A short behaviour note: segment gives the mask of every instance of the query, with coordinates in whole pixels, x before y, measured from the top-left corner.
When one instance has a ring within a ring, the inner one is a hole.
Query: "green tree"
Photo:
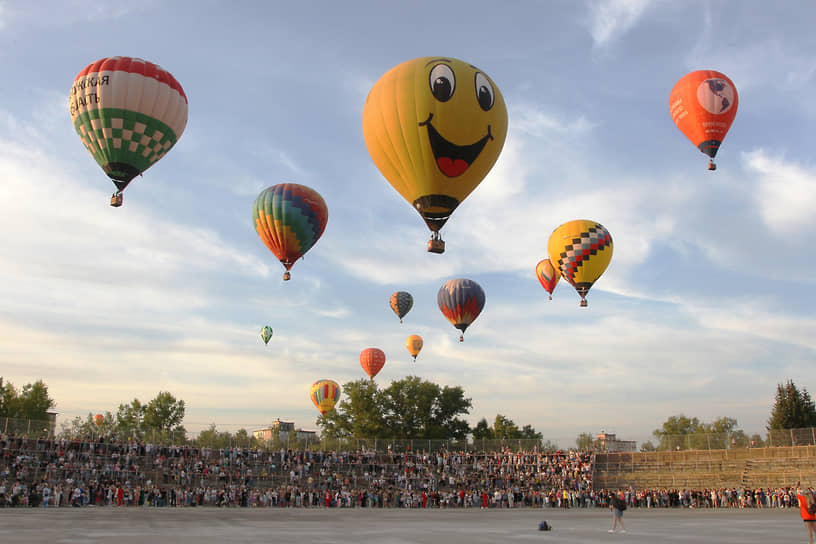
[[[465,398],[461,387],[443,387],[415,376],[409,376],[403,379],[394,381],[385,390],[379,390],[375,382],[364,379],[343,384],[344,398],[334,410],[317,418],[317,424],[321,429],[321,435],[327,438],[341,438],[345,437],[364,438],[445,439],[464,439],[470,430],[466,421],[458,417],[469,412],[472,400]]]
[[[185,413],[185,404],[183,400],[177,400],[170,392],[161,392],[145,406],[143,423],[146,429],[155,430],[165,433],[175,432],[182,430],[181,426]]]
[[[48,411],[56,406],[56,402],[49,397],[47,385],[41,380],[27,384],[18,392],[11,382],[3,384],[0,379],[0,417],[15,418],[30,420],[44,421],[49,420]]]
[[[576,439],[576,446],[578,450],[583,451],[589,451],[594,449],[595,442],[595,438],[591,433],[587,433],[583,432],[585,433],[580,433]]]
[[[333,439],[348,437],[359,438],[366,438],[385,437],[386,425],[381,406],[382,393],[378,390],[375,381],[363,378],[343,385],[343,398],[334,410],[328,412],[318,417],[316,423],[321,429],[321,436]]]
[[[520,438],[528,440],[538,440],[540,441],[543,437],[542,433],[538,432],[530,425],[525,425],[522,429]]]
[[[500,414],[497,414],[493,425],[493,432],[496,439],[505,439],[520,438],[521,433],[516,424],[508,418]]]
[[[117,410],[116,417],[116,429],[125,434],[130,434],[136,432],[141,432],[143,428],[144,411],[144,407],[138,399],[133,399],[130,404],[120,404]]]
[[[640,449],[641,452],[652,452],[657,450],[657,449],[654,444],[653,445],[651,441],[647,441],[643,443],[642,442]]]
[[[783,429],[793,429],[816,426],[816,409],[813,401],[805,388],[799,390],[792,380],[788,380],[785,384],[778,384],[774,405],[767,426],[767,430],[771,431]]]
[[[692,435],[700,431],[700,422],[696,417],[691,419],[682,414],[670,417],[663,424],[661,428],[653,431],[653,435],[658,441],[657,450],[689,449],[690,445],[690,438],[686,435]]]
[[[471,431],[474,440],[489,440],[494,438],[492,429],[490,427],[486,419],[487,418],[482,418],[477,424]]]

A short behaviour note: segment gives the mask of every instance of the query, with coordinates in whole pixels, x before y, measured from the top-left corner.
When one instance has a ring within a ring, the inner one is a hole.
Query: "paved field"
[[[7,509],[0,510],[0,540],[3,544],[128,543],[272,543],[366,543],[405,544],[409,543],[464,544],[522,542],[555,542],[565,544],[595,544],[599,542],[656,543],[661,544],[687,542],[719,544],[776,543],[807,543],[807,534],[796,510],[627,510],[624,517],[627,533],[608,534],[612,517],[606,510],[433,510],[353,509],[349,510],[174,508],[87,508]],[[554,526],[553,532],[539,532],[536,527],[544,518]]]

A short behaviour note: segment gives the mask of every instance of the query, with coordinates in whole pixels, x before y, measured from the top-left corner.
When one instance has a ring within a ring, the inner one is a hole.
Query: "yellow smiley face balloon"
[[[506,107],[499,89],[485,73],[470,64],[453,58],[424,57],[402,63],[385,73],[370,91],[363,112],[363,132],[367,148],[375,164],[386,179],[420,214],[433,233],[432,240],[439,240],[438,232],[454,210],[478,185],[496,162],[504,143],[508,124]]]

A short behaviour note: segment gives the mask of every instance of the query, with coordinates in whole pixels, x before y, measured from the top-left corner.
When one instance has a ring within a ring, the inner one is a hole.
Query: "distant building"
[[[253,431],[253,437],[259,440],[266,441],[270,441],[277,432],[281,440],[286,440],[290,432],[294,431],[294,422],[287,422],[276,419],[271,426],[263,429]]]
[[[602,431],[602,432],[596,435],[596,442],[601,450],[612,453],[617,452],[636,452],[637,448],[636,441],[618,440],[615,434],[607,433]]]
[[[310,431],[299,429],[296,432],[296,440],[305,440],[309,442],[315,441],[319,440],[318,439],[316,431]]]

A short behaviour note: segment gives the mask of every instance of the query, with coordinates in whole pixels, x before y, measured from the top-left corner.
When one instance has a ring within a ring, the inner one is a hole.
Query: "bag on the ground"
[[[542,521],[539,525],[539,530],[542,531],[548,531],[552,530],[552,526],[548,524],[546,520]]]

